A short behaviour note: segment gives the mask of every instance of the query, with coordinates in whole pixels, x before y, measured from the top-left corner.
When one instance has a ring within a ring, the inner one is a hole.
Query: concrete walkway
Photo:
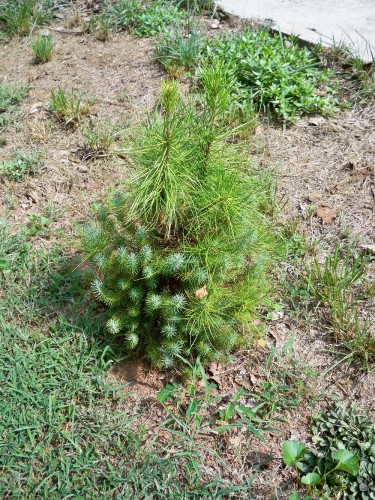
[[[362,58],[367,61],[371,60],[370,46],[372,46],[375,60],[375,0],[220,0],[219,3],[229,12],[245,18],[253,18],[262,20],[269,19],[273,21],[275,27],[288,34],[292,33],[297,34],[303,39],[315,43],[321,42],[326,45],[332,45],[333,39],[336,42],[345,41],[356,48]]]

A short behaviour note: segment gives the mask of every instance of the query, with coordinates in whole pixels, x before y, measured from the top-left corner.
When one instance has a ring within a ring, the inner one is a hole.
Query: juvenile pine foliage
[[[107,205],[99,208],[96,226],[85,226],[83,239],[86,254],[96,267],[97,277],[92,286],[94,296],[109,307],[108,334],[124,338],[125,348],[141,350],[156,366],[169,367],[181,356],[200,355],[203,360],[212,360],[230,352],[235,346],[248,343],[251,339],[251,321],[268,290],[270,255],[277,243],[270,222],[261,212],[261,207],[266,206],[270,193],[268,181],[249,170],[247,157],[241,147],[228,140],[233,132],[225,127],[225,115],[229,104],[232,81],[221,65],[204,68],[202,75],[203,90],[200,98],[182,99],[175,81],[164,81],[159,106],[139,131],[132,155],[134,170],[129,183]]]

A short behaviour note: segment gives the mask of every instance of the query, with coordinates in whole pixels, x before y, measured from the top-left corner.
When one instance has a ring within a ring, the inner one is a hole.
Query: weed
[[[346,33],[345,40],[338,42],[333,38],[332,44],[334,57],[340,61],[347,69],[348,66],[351,70],[350,76],[354,76],[359,82],[359,90],[358,95],[365,100],[372,101],[375,94],[375,50],[367,40],[359,34],[359,40],[356,42]]]
[[[262,412],[270,417],[278,412],[279,414],[288,409],[297,409],[302,399],[308,395],[311,397],[307,383],[308,380],[315,377],[316,373],[306,364],[296,359],[293,354],[293,344],[294,340],[293,336],[280,351],[273,346],[267,358],[264,369],[265,381],[260,384],[260,392],[257,396],[264,405]]]
[[[172,3],[179,8],[187,10],[189,12],[197,13],[208,12],[214,12],[215,8],[215,4],[213,0],[172,0]]]
[[[8,84],[2,83],[0,86],[0,113],[4,113],[11,107],[17,104],[19,104],[22,99],[25,98],[28,92],[28,86],[19,86],[15,84]]]
[[[44,166],[42,159],[42,154],[39,152],[35,152],[30,154],[18,154],[16,160],[5,162],[0,162],[0,178],[6,178],[10,180],[19,181],[23,180],[27,175],[34,175],[42,170]]]
[[[330,483],[338,483],[350,475],[356,478],[359,468],[359,460],[357,455],[344,448],[328,456],[317,458],[312,451],[308,452],[306,447],[303,443],[296,441],[284,441],[283,446],[283,458],[286,465],[293,466],[302,485],[306,485],[309,498],[316,495],[325,494],[330,491]],[[303,474],[300,478],[299,474],[299,469]],[[298,494],[294,494],[294,498],[298,498]]]
[[[80,96],[74,91],[68,92],[60,86],[56,90],[51,88],[51,108],[52,112],[58,121],[62,122],[66,126],[74,126],[78,125],[82,118],[90,113],[90,108],[88,102],[83,102]]]
[[[235,91],[236,97],[243,104],[276,116],[280,118],[285,122],[294,122],[301,114],[315,113],[332,114],[338,101],[332,97],[333,92],[331,88],[325,86],[324,97],[317,92],[320,86],[327,83],[327,74],[318,70],[319,61],[309,49],[298,47],[296,38],[290,37],[286,42],[281,35],[272,35],[265,30],[253,31],[247,30],[238,34],[229,36],[225,38],[208,41],[205,53],[208,61],[218,60],[225,64],[235,77],[236,81]]]
[[[108,151],[113,143],[116,139],[116,134],[111,126],[104,122],[98,122],[87,124],[83,129],[83,134],[85,141],[85,148],[90,156],[94,156]]]
[[[51,2],[44,0],[6,0],[4,4],[0,8],[0,25],[3,25],[4,29],[11,34],[16,34],[23,36],[30,34],[34,27],[43,24],[49,20],[50,14]]]
[[[277,236],[271,231],[261,208],[269,204],[268,180],[249,171],[240,146],[226,141],[233,131],[223,124],[230,101],[231,80],[222,67],[214,66],[206,69],[201,78],[205,90],[199,101],[184,102],[174,81],[164,82],[159,108],[138,132],[132,158],[137,167],[125,191],[116,195],[112,202],[98,209],[98,226],[86,226],[84,233],[85,253],[97,269],[97,279],[92,283],[95,296],[109,307],[108,332],[123,339],[125,348],[141,350],[157,366],[171,366],[181,354],[184,358],[199,353],[204,360],[216,359],[230,352],[235,346],[251,342],[251,321],[256,309],[267,293],[267,269],[277,248]]]
[[[49,227],[51,224],[51,220],[46,217],[35,214],[33,214],[28,217],[28,225],[23,228],[23,232],[27,237],[31,236],[40,235],[46,236],[49,235]]]
[[[101,13],[91,18],[87,26],[88,32],[93,32],[98,40],[104,42],[109,40],[111,36],[113,29],[113,24],[110,17],[104,13]]]
[[[170,76],[173,77],[181,70],[191,70],[199,61],[203,41],[200,32],[200,25],[189,23],[183,27],[176,25],[159,38],[156,44],[156,54],[159,61],[166,69]]]
[[[155,1],[148,5],[144,5],[138,0],[117,0],[107,5],[104,9],[101,15],[101,23],[107,18],[105,22],[107,27],[111,26],[116,30],[122,30],[127,29],[136,36],[152,36],[160,32],[166,31],[167,27],[175,24],[184,18],[184,13],[176,7],[167,2],[160,0]]]
[[[51,35],[40,35],[34,42],[32,46],[36,61],[39,63],[45,63],[51,60],[52,56],[53,48],[53,41]]]
[[[367,259],[361,256],[353,257],[348,256],[343,260],[338,247],[332,256],[328,254],[323,265],[319,263],[318,259],[314,258],[310,267],[306,269],[306,281],[307,291],[314,296],[325,309],[327,319],[337,340],[357,353],[366,352],[370,357],[375,355],[375,340],[372,336],[366,324],[360,321],[358,306],[361,295],[356,288],[364,276]]]
[[[357,498],[366,500],[374,499],[375,457],[374,424],[354,405],[348,408],[341,404],[337,404],[329,410],[314,417],[315,422],[312,439],[317,448],[308,451],[303,443],[292,441],[283,442],[283,457],[287,465],[294,465],[297,475],[302,471],[301,483],[308,486],[308,492],[319,496],[338,497],[346,499]]]
[[[4,128],[11,123],[14,118],[15,110],[17,105],[27,96],[28,90],[28,86],[23,85],[19,85],[12,83],[0,83],[0,128]]]

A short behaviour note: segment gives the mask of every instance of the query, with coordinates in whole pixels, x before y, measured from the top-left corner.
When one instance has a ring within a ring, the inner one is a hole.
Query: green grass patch
[[[255,31],[247,30],[240,33],[210,40],[207,44],[205,56],[209,62],[219,61],[229,69],[236,79],[235,94],[242,106],[248,106],[274,116],[286,122],[293,122],[302,114],[318,113],[331,115],[334,111],[337,102],[333,95],[333,90],[329,85],[327,73],[320,68],[320,62],[315,53],[308,49],[299,47],[295,37],[284,38],[278,34],[274,35],[264,30]]]
[[[44,24],[50,20],[51,16],[51,10],[54,2],[50,0],[6,0],[0,7],[0,25],[5,32],[11,35],[18,34],[16,35],[24,36],[28,35],[34,27]]]
[[[74,91],[68,91],[59,85],[57,89],[51,89],[51,110],[56,119],[66,126],[73,127],[77,126],[83,118],[89,114],[90,110],[89,103],[82,100],[81,96]]]
[[[224,465],[213,448],[209,467],[215,467],[215,476],[208,474],[201,446],[193,436],[192,421],[187,418],[179,435],[171,433],[167,442],[157,442],[158,429],[153,429],[151,438],[136,419],[144,411],[127,401],[128,389],[107,382],[108,370],[117,358],[110,345],[103,342],[101,334],[100,312],[94,309],[82,287],[89,277],[66,262],[67,258],[58,247],[48,252],[34,247],[35,237],[25,230],[12,235],[6,222],[0,222],[0,371],[2,375],[0,409],[2,417],[0,423],[0,493],[2,497],[43,498],[83,497],[94,498],[216,498],[238,491],[248,491],[251,480],[240,485],[223,480],[220,471]],[[172,431],[168,419],[160,425],[165,431]]]
[[[171,77],[177,76],[180,71],[189,70],[193,69],[197,64],[201,57],[201,50],[203,46],[203,40],[200,31],[200,24],[189,22],[184,26],[180,25],[176,25],[158,38],[155,48],[157,58],[167,71]]]
[[[15,114],[17,107],[22,100],[27,96],[28,90],[28,86],[24,85],[20,85],[13,83],[0,83],[0,129],[4,129],[11,123],[15,120]]]

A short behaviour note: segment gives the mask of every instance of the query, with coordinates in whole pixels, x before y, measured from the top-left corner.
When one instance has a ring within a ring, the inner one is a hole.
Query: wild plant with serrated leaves
[[[278,242],[270,222],[263,213],[270,196],[269,181],[259,174],[250,171],[247,158],[240,146],[227,140],[231,133],[224,124],[225,114],[229,104],[232,82],[222,65],[205,67],[202,75],[203,91],[200,98],[182,99],[176,81],[163,81],[159,107],[135,135],[138,139],[132,150],[133,174],[123,189],[106,205],[98,208],[97,224],[86,226],[83,237],[85,252],[96,268],[97,277],[92,285],[95,297],[109,307],[108,334],[123,338],[125,348],[143,353],[156,366],[169,367],[181,356],[187,357],[198,354],[204,361],[222,358],[238,345],[251,343],[251,320],[270,287],[267,272]]]

